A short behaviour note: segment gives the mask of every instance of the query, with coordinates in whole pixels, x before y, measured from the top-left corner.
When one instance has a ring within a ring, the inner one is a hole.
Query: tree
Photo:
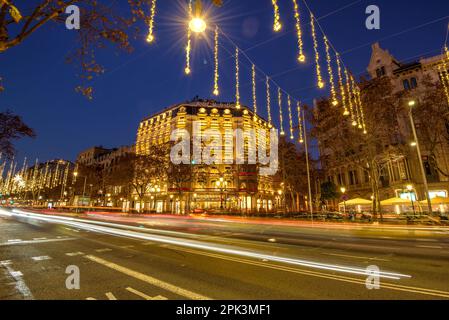
[[[45,25],[51,22],[59,24],[64,24],[67,17],[65,13],[67,6],[76,5],[80,8],[80,27],[78,31],[78,46],[69,56],[68,61],[79,64],[81,71],[80,76],[83,83],[76,89],[91,99],[93,92],[93,88],[87,84],[94,76],[102,73],[104,69],[96,60],[95,50],[111,46],[127,52],[132,52],[131,39],[136,37],[143,27],[150,24],[150,16],[152,2],[147,0],[128,0],[128,10],[114,2],[93,0],[36,0],[31,3],[15,0],[0,0],[0,54],[19,45]],[[214,5],[221,6],[221,0],[213,0]],[[2,88],[0,77],[0,93]]]
[[[120,159],[117,164],[117,169],[114,173],[114,178],[109,177],[106,181],[109,183],[119,184],[129,188],[130,192],[135,194],[140,204],[140,208],[142,208],[145,196],[151,187],[160,184],[166,176],[167,166],[167,153],[166,146],[157,146],[155,145],[150,147],[148,154],[144,155],[128,154]]]
[[[34,138],[36,135],[33,129],[32,129],[25,124],[20,116],[16,115],[9,111],[4,112],[0,112],[0,153],[6,157],[10,158],[14,155],[16,151],[12,141],[20,139],[24,137],[29,137]]]
[[[328,201],[330,201],[334,200],[338,198],[340,194],[337,190],[337,187],[334,182],[330,181],[327,181],[322,183],[320,187],[321,189],[321,202],[326,204],[327,206]]]
[[[420,83],[420,89],[422,93],[419,100],[416,105],[412,110],[416,128],[420,144],[428,156],[433,168],[435,168],[442,176],[449,177],[449,173],[444,163],[441,163],[441,154],[445,152],[449,146],[449,107],[442,83],[433,81],[427,74]],[[411,93],[405,92],[402,97],[401,104],[407,106],[409,101],[414,98]]]
[[[382,182],[381,177],[384,169],[390,161],[397,161],[404,158],[407,153],[406,149],[408,137],[404,136],[399,124],[399,118],[405,116],[403,107],[398,102],[398,96],[393,93],[393,87],[389,78],[383,77],[367,81],[363,79],[360,84],[362,105],[364,106],[364,116],[367,130],[366,134],[351,125],[351,118],[343,115],[341,106],[332,106],[327,99],[320,100],[317,105],[317,111],[312,119],[314,126],[313,134],[320,140],[321,148],[321,160],[323,167],[327,168],[347,164],[357,167],[369,175],[373,200],[373,211],[376,216],[379,211],[382,220],[379,190]]]
[[[295,199],[300,194],[307,194],[308,192],[307,171],[305,154],[297,149],[294,143],[288,142],[285,138],[279,140],[279,149],[280,167],[277,175],[277,180],[284,182],[284,191],[289,194],[290,202],[289,200],[291,210],[295,210],[299,211],[300,207],[297,207]],[[311,180],[313,175],[313,164],[310,168],[311,172]],[[285,198],[287,205],[287,194],[284,194]]]
[[[190,210],[190,199],[184,199],[184,191],[190,191],[191,182],[194,180],[194,166],[191,164],[174,164],[170,161],[168,165],[167,176],[167,180],[169,184],[169,190],[177,192],[180,200],[184,200],[186,204],[185,213],[188,213]]]

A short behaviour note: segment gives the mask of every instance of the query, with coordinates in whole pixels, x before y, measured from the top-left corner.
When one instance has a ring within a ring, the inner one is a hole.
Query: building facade
[[[379,178],[380,184],[380,196],[381,200],[397,197],[405,199],[422,200],[426,198],[423,181],[416,148],[409,144],[414,141],[408,113],[397,113],[397,124],[395,141],[385,141],[386,145],[396,145],[401,144],[407,147],[402,153],[388,161],[381,169]],[[403,63],[398,60],[387,50],[382,49],[378,43],[372,44],[372,54],[367,70],[369,79],[374,79],[386,76],[391,82],[394,94],[405,93],[418,102],[426,93],[423,82],[426,78],[435,83],[442,81],[441,69],[446,58],[445,54],[421,59],[410,63]],[[372,198],[372,191],[369,173],[355,165],[349,156],[343,161],[322,161],[325,180],[333,182],[339,187],[345,187],[348,193],[349,198],[360,197],[368,199]],[[449,172],[449,146],[447,139],[443,139],[431,156],[429,151],[430,146],[423,142],[420,146],[424,168],[429,187],[430,197],[448,197],[449,183],[448,177],[442,172]],[[328,144],[333,142],[329,136],[321,135],[318,139],[321,155],[329,155],[331,149]],[[419,141],[420,129],[428,124],[415,121]],[[320,119],[320,113],[324,111],[315,105],[315,118]],[[413,192],[407,189],[407,185],[413,185]],[[445,132],[447,128],[438,128]],[[321,122],[327,121],[322,116]],[[370,108],[369,104],[364,108]],[[439,169],[435,168],[437,163]]]
[[[152,145],[160,145],[170,143],[172,134],[175,130],[184,129],[188,134],[190,142],[193,144],[194,123],[198,126],[202,135],[208,129],[216,130],[219,147],[222,152],[222,158],[233,160],[210,164],[196,163],[193,156],[191,161],[192,171],[191,178],[179,185],[172,185],[169,178],[150,189],[144,206],[158,212],[171,211],[175,213],[186,212],[187,208],[191,210],[222,210],[240,212],[269,212],[275,210],[276,204],[275,187],[272,176],[260,174],[260,166],[256,164],[237,164],[235,160],[237,155],[235,135],[231,144],[223,138],[226,130],[233,130],[240,129],[244,138],[244,152],[245,158],[259,147],[261,131],[265,132],[268,154],[270,143],[270,131],[272,127],[266,120],[255,114],[245,106],[237,108],[235,104],[203,100],[195,100],[187,103],[177,104],[142,120],[138,128],[136,146],[136,154],[141,155],[148,154]],[[255,143],[250,142],[251,129],[256,133]]]

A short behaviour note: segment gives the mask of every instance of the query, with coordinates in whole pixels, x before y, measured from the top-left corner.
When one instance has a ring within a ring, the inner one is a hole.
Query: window
[[[411,88],[413,88],[411,89],[417,88],[418,84],[417,83],[417,79],[414,77],[410,79]]]
[[[385,69],[385,67],[381,66],[383,67],[381,67],[377,69],[376,68],[376,73],[377,77],[381,77],[385,75],[386,74]]]
[[[403,85],[405,90],[409,90],[411,89],[409,80],[408,79],[404,79],[406,80],[403,80]]]

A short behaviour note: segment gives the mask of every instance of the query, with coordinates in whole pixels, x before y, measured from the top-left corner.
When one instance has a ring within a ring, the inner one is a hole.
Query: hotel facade
[[[208,130],[216,131],[221,158],[235,160],[209,164],[196,162],[194,155],[190,161],[192,173],[187,180],[180,185],[173,185],[168,176],[150,187],[142,208],[140,203],[135,203],[136,209],[152,210],[158,212],[184,213],[188,211],[214,210],[240,213],[271,212],[280,207],[281,201],[276,191],[277,180],[275,175],[261,175],[261,167],[258,162],[249,164],[247,160],[249,154],[254,154],[261,143],[266,143],[266,153],[270,154],[270,131],[273,127],[266,120],[255,114],[245,106],[238,107],[233,103],[222,103],[211,100],[196,100],[185,103],[177,104],[142,120],[139,125],[135,147],[136,155],[148,155],[151,151],[151,147],[161,145],[173,143],[172,134],[178,130],[177,139],[186,134],[192,145],[197,137],[194,137],[195,125],[199,128],[201,136]],[[232,141],[224,139],[229,130],[242,132],[244,138],[243,149],[246,162],[238,164],[236,160],[238,152],[235,134]],[[250,139],[252,131],[256,133],[254,141]],[[261,139],[261,135],[265,135],[266,139]]]

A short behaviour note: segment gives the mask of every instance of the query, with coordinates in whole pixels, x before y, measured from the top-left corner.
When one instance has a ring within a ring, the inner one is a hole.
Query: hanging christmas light
[[[303,43],[302,34],[301,21],[298,3],[297,4],[297,0],[293,0],[294,11],[295,23],[298,41],[298,51],[299,49],[298,60],[300,62],[305,62],[306,58],[303,51]]]
[[[272,124],[271,113],[271,102],[270,89],[269,78],[270,77],[266,76],[266,89],[267,105],[268,121],[270,125]]]
[[[316,36],[315,25],[315,19],[313,13],[310,14],[311,22],[311,26],[313,42],[314,46],[315,58],[316,70],[317,82],[318,88],[322,89],[325,85],[322,77],[320,63],[319,65],[320,59],[320,57],[318,47],[318,41]]]
[[[285,135],[283,124],[283,120],[282,103],[282,95],[281,90],[278,86],[278,103],[279,109],[280,127],[280,135],[283,136]]]
[[[342,104],[343,105],[344,115],[349,115],[349,112],[347,108],[346,101],[345,87],[344,87],[342,71],[341,67],[341,63],[339,53],[336,53],[336,57],[338,74],[338,79],[340,92]]]
[[[355,121],[353,121],[352,125],[355,126],[356,126],[360,129],[362,129],[362,127],[360,119],[360,113],[359,111],[360,107],[357,100],[357,91],[355,81],[352,75],[350,75],[350,79],[352,90],[352,96],[354,100],[355,116]]]
[[[290,95],[288,95],[287,99],[288,109],[289,123],[290,135],[290,139],[292,140],[294,139],[293,128],[293,119],[292,115],[291,100]]]
[[[273,29],[275,32],[279,32],[282,28],[282,25],[280,21],[279,7],[277,1],[278,0],[272,0],[272,2],[274,10],[274,20]]]
[[[303,127],[301,113],[301,106],[299,100],[297,103],[298,125],[299,133],[299,143],[304,143],[303,131]]]
[[[155,37],[154,36],[153,32],[154,26],[154,22],[156,10],[156,0],[152,0],[150,16],[149,25],[149,30],[147,38],[147,42],[149,43],[153,42]]]
[[[449,105],[449,81],[447,84],[446,79],[444,72],[445,73],[441,66],[439,64],[438,66],[438,70],[441,75],[441,81],[443,85],[444,91]],[[445,63],[443,63],[444,68],[446,69],[445,67]]]
[[[334,81],[334,76],[332,67],[332,63],[330,53],[330,48],[328,40],[326,36],[324,36],[324,40],[326,53],[326,57],[328,70],[329,80],[331,88],[332,101],[332,105],[337,106],[338,104]]]
[[[449,62],[449,50],[447,46],[446,45],[444,49],[446,54],[446,58]]]
[[[348,96],[348,102],[349,106],[352,125],[356,127],[357,123],[355,120],[353,106],[352,100],[352,96],[351,85],[348,72],[346,68],[344,69],[346,84]],[[346,115],[348,115],[347,113]]]
[[[256,86],[256,71],[255,66],[256,65],[252,64],[252,88],[253,102],[254,116],[256,116],[257,112],[257,103]]]
[[[357,90],[356,93],[358,104],[360,108],[361,125],[361,129],[363,129],[363,133],[366,134],[367,134],[365,119],[363,104],[362,105],[361,96],[360,88],[361,87],[357,86]]]
[[[187,31],[187,37],[186,56],[186,61],[185,74],[189,75],[191,72],[190,66],[191,54],[191,30],[190,26],[188,26]],[[189,19],[191,19],[193,15],[192,8],[192,1],[190,0],[188,4],[188,11]]]
[[[235,78],[236,76],[236,109],[240,109],[241,108],[240,103],[240,92],[239,73],[239,51],[238,47],[236,47],[235,54],[235,59],[236,73]]]
[[[213,94],[216,96],[220,95],[219,94],[219,83],[218,85],[219,77],[219,67],[218,48],[218,44],[219,32],[218,27],[217,25],[215,29],[214,46],[214,60],[215,64],[214,77],[214,89]]]

